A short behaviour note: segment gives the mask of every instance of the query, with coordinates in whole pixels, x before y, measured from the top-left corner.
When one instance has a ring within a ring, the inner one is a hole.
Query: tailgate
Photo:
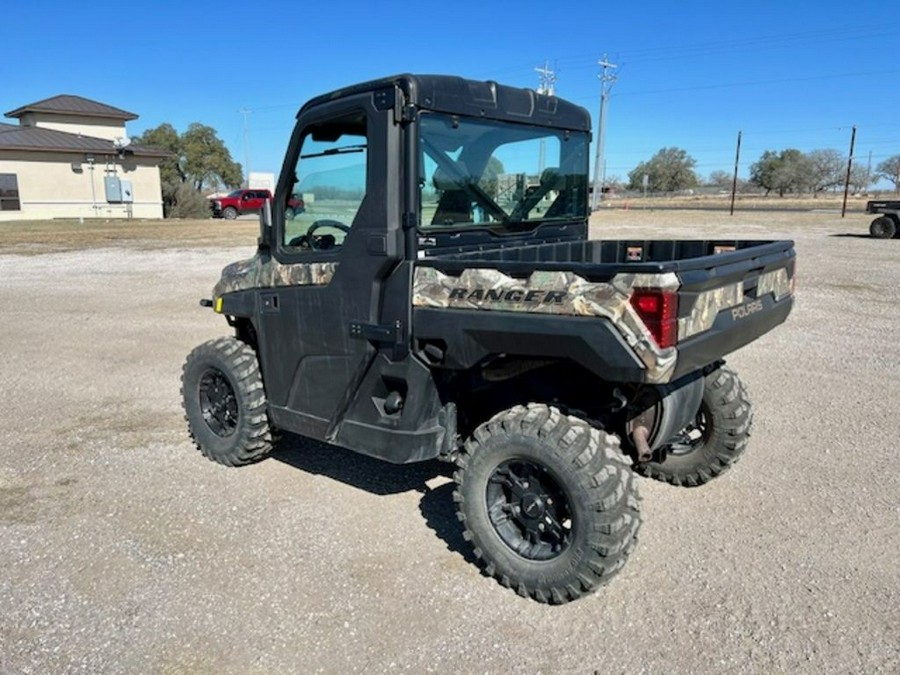
[[[751,342],[784,321],[792,309],[795,267],[795,253],[792,241],[779,241],[758,246],[729,251],[727,246],[719,246],[717,255],[681,262],[676,273],[681,284],[678,293],[678,359],[673,378],[702,367]]]

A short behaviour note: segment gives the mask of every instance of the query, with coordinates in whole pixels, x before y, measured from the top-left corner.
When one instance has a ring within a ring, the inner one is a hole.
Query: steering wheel
[[[336,245],[334,236],[329,234],[319,236],[315,238],[315,232],[319,229],[328,227],[340,230],[346,235],[350,233],[350,227],[338,221],[330,219],[322,219],[313,222],[304,234],[293,238],[288,245],[294,247],[300,247],[318,250],[326,250],[332,248]]]
[[[337,229],[343,232],[345,236],[350,233],[350,227],[338,221],[329,219],[321,219],[313,222],[307,230],[304,236],[312,249],[326,249],[331,248],[335,245],[333,235],[328,237],[332,242],[327,244],[324,236],[318,239],[314,236],[316,230],[327,227]]]

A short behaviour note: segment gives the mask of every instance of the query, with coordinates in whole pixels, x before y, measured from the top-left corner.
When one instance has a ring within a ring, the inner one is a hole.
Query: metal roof
[[[59,95],[20,107],[4,114],[6,117],[17,118],[29,112],[36,112],[91,117],[98,117],[126,121],[138,119],[136,114],[83,97],[72,95]]]
[[[113,141],[38,127],[14,125],[0,123],[0,150],[17,150],[41,152],[70,152],[90,154],[114,155],[120,152]],[[142,146],[128,145],[122,149],[122,153],[138,156],[165,158],[170,156],[169,152],[157,148]]]

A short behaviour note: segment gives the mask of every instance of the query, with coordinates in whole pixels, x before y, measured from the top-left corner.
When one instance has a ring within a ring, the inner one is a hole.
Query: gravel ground
[[[868,218],[840,219],[833,214],[676,214],[635,210],[602,213],[592,234],[611,237],[794,237],[800,258],[797,304],[787,323],[730,358],[750,388],[756,407],[755,433],[748,454],[733,470],[704,487],[688,491],[641,479],[644,522],[637,550],[618,578],[593,596],[558,608],[522,599],[477,572],[453,514],[446,466],[437,463],[398,467],[292,437],[270,460],[240,470],[207,463],[189,443],[180,412],[179,376],[182,359],[196,343],[229,332],[222,319],[199,307],[223,265],[249,252],[232,246],[144,250],[129,244],[46,255],[0,255],[1,424],[0,465],[0,672],[305,673],[309,672],[752,673],[900,673],[900,474],[894,465],[900,428],[897,358],[900,242],[863,238]]]

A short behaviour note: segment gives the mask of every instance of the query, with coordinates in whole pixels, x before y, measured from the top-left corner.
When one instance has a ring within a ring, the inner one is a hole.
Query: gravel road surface
[[[795,238],[800,259],[796,308],[786,324],[733,356],[728,362],[743,375],[755,403],[755,431],[748,453],[732,471],[702,488],[685,490],[641,479],[644,522],[636,552],[613,583],[579,602],[553,608],[520,598],[477,572],[454,516],[447,467],[437,462],[399,468],[334,448],[289,437],[273,458],[241,470],[208,463],[189,443],[180,410],[179,377],[183,358],[197,343],[229,332],[222,318],[200,307],[225,263],[249,255],[248,247],[144,248],[134,243],[48,255],[0,255],[0,671],[4,673],[363,673],[900,673],[900,430],[897,337],[900,332],[900,241],[869,240],[864,217],[842,221],[832,214],[713,214],[610,211],[596,219],[593,236]]]

